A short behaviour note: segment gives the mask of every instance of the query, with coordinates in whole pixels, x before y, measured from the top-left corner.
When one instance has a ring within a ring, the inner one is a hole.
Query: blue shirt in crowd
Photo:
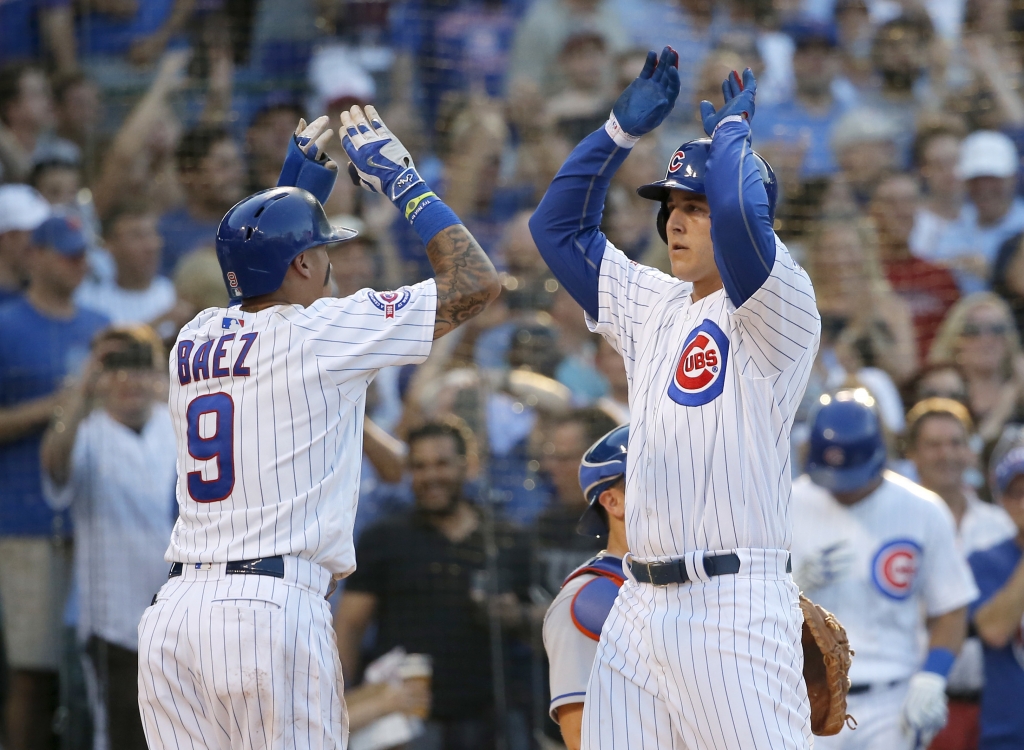
[[[15,61],[35,60],[41,56],[40,18],[40,14],[48,10],[69,5],[71,0],[0,0],[0,65]]]
[[[927,260],[942,264],[972,255],[980,255],[991,265],[995,260],[1002,244],[1016,234],[1024,230],[1024,199],[1016,197],[1002,220],[993,225],[982,227],[978,222],[977,210],[971,202],[964,205],[959,216],[948,228],[932,251],[922,257]],[[955,269],[954,274],[963,295],[989,289],[989,279]]]
[[[812,112],[794,98],[787,101],[758,107],[756,119],[751,124],[755,149],[776,140],[790,146],[806,146],[801,167],[801,178],[808,179],[833,175],[838,169],[831,145],[832,128],[847,108],[835,101],[827,112]]]
[[[164,241],[160,272],[167,277],[172,277],[178,262],[191,251],[204,247],[212,247],[214,244],[219,221],[205,221],[194,218],[184,206],[163,214],[159,221],[158,230]]]
[[[1021,710],[1021,698],[1024,694],[1024,642],[1020,628],[1009,645],[998,649],[984,645],[985,689],[982,696],[980,720],[981,735],[979,750],[1020,750],[1024,745],[1024,714]],[[1011,539],[989,549],[977,552],[969,556],[969,563],[981,595],[970,607],[970,618],[1008,582],[1022,559],[1022,551],[1016,539]]]
[[[83,15],[77,23],[79,49],[83,55],[97,54],[120,55],[127,52],[135,40],[148,36],[159,30],[167,21],[173,9],[175,0],[146,0],[138,3],[138,8],[134,16],[128,19],[96,12]]]
[[[79,309],[72,319],[55,319],[42,315],[23,298],[0,305],[0,407],[11,407],[52,394],[61,387],[66,376],[78,373],[87,358],[91,339],[110,322],[98,313]],[[41,431],[0,446],[0,536],[16,535],[29,536],[70,535],[70,518],[67,512],[53,513],[42,494],[40,453]]]

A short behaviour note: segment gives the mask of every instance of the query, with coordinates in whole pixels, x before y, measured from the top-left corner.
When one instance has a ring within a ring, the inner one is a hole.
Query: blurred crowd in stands
[[[0,602],[4,643],[2,741],[4,748],[142,748],[141,729],[132,723],[135,624],[167,571],[162,555],[174,516],[174,443],[164,399],[167,345],[199,310],[228,303],[212,243],[221,215],[247,194],[273,186],[296,122],[372,102],[413,154],[420,172],[464,221],[502,273],[504,293],[484,314],[438,342],[423,366],[381,371],[371,387],[357,529],[358,569],[335,596],[336,627],[355,728],[378,729],[353,739],[353,748],[422,748],[561,747],[550,719],[539,619],[567,574],[601,547],[574,530],[585,503],[576,480],[580,456],[595,439],[629,418],[628,387],[619,353],[587,329],[581,309],[550,275],[531,237],[526,220],[575,143],[603,123],[617,94],[639,72],[647,50],[671,44],[679,51],[682,92],[666,125],[641,140],[614,179],[602,223],[609,240],[638,262],[669,269],[652,202],[639,199],[634,188],[659,177],[680,142],[703,136],[696,105],[720,100],[719,81],[750,65],[759,79],[752,145],[773,165],[782,186],[775,230],[812,277],[822,320],[821,346],[792,439],[797,457],[806,437],[806,417],[821,395],[847,384],[872,392],[891,440],[891,467],[941,494],[959,524],[974,503],[991,503],[989,458],[998,441],[1014,441],[1024,420],[1024,3],[1008,0],[6,0],[0,2]],[[325,208],[332,222],[359,230],[358,239],[330,248],[336,294],[397,287],[432,275],[422,244],[387,201],[354,188],[343,175]],[[432,688],[372,673],[395,648],[433,657]],[[998,689],[1024,702],[1024,648],[1019,632],[984,649],[1013,652],[1020,670],[1000,672]],[[934,748],[976,748],[981,677],[957,689],[969,715],[967,735]],[[428,718],[424,727],[380,729],[379,717],[395,712]],[[1024,724],[1018,723],[1000,747],[1024,747]],[[1024,535],[1006,516],[999,541]]]

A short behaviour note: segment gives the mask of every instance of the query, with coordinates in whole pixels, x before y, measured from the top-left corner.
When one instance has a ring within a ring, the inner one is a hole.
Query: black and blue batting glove
[[[711,103],[705,100],[701,102],[700,109],[704,130],[708,136],[712,136],[719,125],[728,119],[733,122],[739,118],[751,121],[754,115],[756,88],[756,82],[753,72],[749,67],[743,71],[742,78],[734,71],[727,77],[722,86],[724,101],[723,107],[717,111]]]
[[[366,106],[366,116],[357,106],[342,114],[341,142],[350,160],[349,173],[354,183],[372,192],[382,193],[396,204],[414,186],[424,184],[415,167],[409,151],[386,127],[372,106]]]
[[[612,110],[612,117],[622,132],[633,138],[638,138],[659,126],[672,110],[680,89],[677,52],[669,46],[662,50],[660,60],[655,52],[650,51],[640,74],[623,92],[616,101]]]

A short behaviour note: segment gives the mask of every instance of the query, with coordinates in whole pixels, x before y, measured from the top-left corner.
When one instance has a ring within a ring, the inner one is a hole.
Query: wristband
[[[639,136],[634,136],[629,134],[624,131],[613,113],[611,113],[604,126],[606,132],[619,147],[627,149],[631,149],[639,139]]]
[[[939,647],[935,647],[930,650],[921,671],[932,672],[945,678],[948,674],[956,658],[955,654],[950,649]]]
[[[327,160],[316,160],[315,151],[311,154],[302,153],[298,137],[293,137],[290,142],[278,181],[277,186],[289,186],[298,187],[312,193],[323,206],[330,197],[338,174],[336,169],[330,169],[326,167]],[[304,141],[309,142],[307,137]]]
[[[425,246],[439,232],[453,225],[462,223],[456,214],[424,183],[421,181],[412,188],[402,194],[394,202],[401,213],[420,237]]]

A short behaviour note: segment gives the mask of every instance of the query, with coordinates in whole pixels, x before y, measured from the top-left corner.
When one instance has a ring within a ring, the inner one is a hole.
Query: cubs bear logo
[[[711,320],[705,320],[688,334],[669,386],[668,395],[676,403],[686,406],[700,406],[708,403],[723,393],[729,348],[729,341],[723,331]]]
[[[922,547],[913,540],[903,539],[888,542],[882,546],[874,556],[871,569],[873,582],[882,594],[894,600],[904,600],[912,595],[922,553]]]
[[[385,318],[394,318],[395,312],[405,306],[411,297],[411,293],[406,287],[398,291],[370,292],[369,296],[370,302],[379,309],[385,312]]]

